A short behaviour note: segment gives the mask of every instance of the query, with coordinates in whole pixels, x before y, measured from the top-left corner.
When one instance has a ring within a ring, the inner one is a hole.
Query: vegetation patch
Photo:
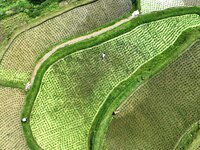
[[[28,150],[28,148],[23,132],[21,124],[21,118],[20,116],[24,102],[25,98],[25,92],[24,94],[21,90],[7,87],[4,87],[0,86],[0,133],[0,149],[5,150],[9,150],[13,149],[18,150]]]
[[[0,81],[8,82],[12,82],[17,84],[20,83],[21,83],[25,85],[29,78],[29,74],[25,73],[16,72],[11,70],[7,70],[3,69],[0,65]]]
[[[107,133],[106,140],[106,145],[108,149],[173,149],[181,136],[182,136],[191,125],[199,120],[199,94],[198,90],[200,90],[199,85],[200,82],[199,77],[200,72],[199,68],[200,56],[200,41],[198,41],[164,70],[148,81],[140,87],[127,99],[124,102],[118,109],[120,112],[113,119]],[[186,143],[180,146],[185,146]]]
[[[200,24],[200,19],[198,14],[190,14],[181,16],[173,17],[141,25],[127,33],[101,44],[64,57],[49,67],[45,73],[42,80],[39,92],[36,98],[30,118],[30,123],[34,138],[43,149],[49,148],[58,149],[65,147],[72,149],[86,149],[88,146],[88,141],[89,131],[93,121],[100,107],[107,97],[110,92],[122,81],[126,79],[139,67],[151,59],[165,50],[174,43],[184,30],[191,27],[194,27]],[[105,58],[102,58],[103,54],[105,54]],[[64,50],[67,51],[69,47]]]
[[[65,0],[5,0],[0,0],[0,20],[19,13],[22,13],[30,17],[34,18],[39,16],[45,13],[48,13],[52,11],[58,10],[62,8],[62,4],[64,5],[68,5],[72,3],[76,3],[79,1],[77,0],[66,0],[64,1],[66,2],[60,3],[60,2]]]

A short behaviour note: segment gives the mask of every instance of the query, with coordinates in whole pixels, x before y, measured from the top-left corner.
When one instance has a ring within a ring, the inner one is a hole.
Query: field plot
[[[171,64],[167,68],[136,90],[119,108],[120,112],[113,119],[107,133],[106,142],[107,149],[116,150],[126,149],[127,150],[166,150],[172,150],[178,142],[181,137],[191,125],[198,121],[200,118],[200,69],[200,41],[198,41]]]
[[[6,87],[0,87],[0,149],[3,150],[27,150],[28,148],[24,137],[20,119],[22,108],[25,98],[25,94],[22,92],[20,90]]]
[[[49,20],[19,35],[12,43],[8,49],[1,63],[3,70],[8,70],[8,68],[14,71],[30,73],[34,66],[36,60],[41,54],[45,50],[55,44],[65,39],[82,34],[88,31],[96,28],[130,11],[132,7],[131,0],[99,0],[90,4],[80,7],[74,9],[59,16]]]
[[[157,11],[173,7],[188,6],[199,6],[200,4],[200,0],[141,0],[141,12],[144,13],[149,13],[153,11]]]
[[[86,49],[82,51],[71,54],[58,61],[48,68],[43,77],[41,86],[33,107],[30,119],[30,124],[34,138],[43,149],[81,149],[79,150],[87,149],[89,132],[93,120],[101,105],[115,86],[124,80],[140,66],[166,49],[175,42],[175,41],[185,29],[199,25],[200,25],[200,15],[192,14],[175,17],[165,19],[141,25],[129,32],[94,47]],[[102,59],[102,52],[106,55],[104,59]]]

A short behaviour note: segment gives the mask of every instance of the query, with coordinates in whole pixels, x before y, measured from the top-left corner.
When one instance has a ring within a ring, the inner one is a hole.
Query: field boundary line
[[[18,83],[11,82],[7,81],[4,81],[0,80],[0,86],[5,87],[15,88],[20,89],[24,91],[24,84],[20,82]]]

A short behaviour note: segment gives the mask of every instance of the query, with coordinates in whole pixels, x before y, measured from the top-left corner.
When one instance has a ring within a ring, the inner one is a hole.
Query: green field
[[[178,7],[189,6],[187,7],[192,6],[198,6],[200,5],[200,1],[198,0],[140,0],[141,2],[141,12],[144,13],[151,13],[153,11],[157,11],[173,7]]]
[[[0,149],[3,150],[27,150],[28,148],[23,132],[20,120],[21,116],[21,113],[25,98],[25,94],[20,90],[7,87],[4,87],[0,86]]]
[[[93,121],[101,105],[105,100],[110,92],[122,81],[129,77],[135,70],[149,60],[162,52],[172,45],[184,30],[188,28],[200,25],[200,20],[199,15],[193,14],[173,17],[141,25],[129,32],[101,44],[72,54],[63,58],[55,63],[46,71],[42,80],[41,86],[33,107],[30,120],[31,129],[35,139],[40,146],[45,149],[59,149],[63,148],[72,149],[87,149],[88,145],[88,141],[89,131]],[[101,55],[104,52],[106,56],[105,60],[102,60]]]
[[[118,108],[120,111],[113,119],[109,127],[106,137],[105,146],[106,144],[106,149],[147,150],[151,149],[168,150],[174,149],[176,145],[181,137],[192,124],[199,121],[200,105],[199,97],[200,83],[200,71],[199,67],[200,61],[200,41],[198,41],[164,70],[162,72],[151,79],[132,93],[128,99]]]
[[[184,7],[189,6],[187,7],[192,6],[198,6],[200,5],[200,1],[198,0],[141,0],[141,12],[144,13],[151,13],[153,11],[157,11],[173,7],[181,7],[186,6]]]
[[[39,0],[44,2],[42,3],[31,3],[34,1],[40,1],[38,0],[0,0],[0,20],[3,19],[8,18],[11,16],[16,15],[20,13],[22,13],[25,15],[29,16],[30,18],[34,18],[42,16],[45,14],[49,14],[50,12],[57,11],[68,5],[78,3],[79,0],[64,0],[66,1],[58,0]],[[85,0],[81,0],[83,1]]]
[[[49,48],[62,41],[87,32],[107,23],[127,13],[132,9],[132,5],[131,0],[125,1],[127,0],[99,0],[87,5],[73,9],[58,16],[44,22],[34,27],[29,29],[25,32],[23,32],[16,37],[11,43],[6,50],[5,54],[3,56],[0,66],[1,72],[14,72],[10,75],[20,74],[18,75],[23,74],[22,78],[18,81],[24,80],[24,82],[27,82],[29,77],[36,62],[39,56],[43,54],[46,49]]]

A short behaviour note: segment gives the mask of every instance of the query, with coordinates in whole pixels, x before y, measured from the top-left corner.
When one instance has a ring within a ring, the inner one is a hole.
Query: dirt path
[[[92,38],[111,30],[121,25],[122,24],[127,22],[134,18],[133,16],[129,16],[128,18],[121,20],[118,22],[108,27],[104,28],[100,30],[87,35],[76,38],[61,44],[62,45],[59,45],[55,47],[50,51],[43,56],[36,65],[32,74],[30,82],[30,86],[32,86],[33,83],[37,72],[40,67],[43,63],[44,62],[55,52],[59,49],[64,47],[68,45],[74,44],[81,41]]]

